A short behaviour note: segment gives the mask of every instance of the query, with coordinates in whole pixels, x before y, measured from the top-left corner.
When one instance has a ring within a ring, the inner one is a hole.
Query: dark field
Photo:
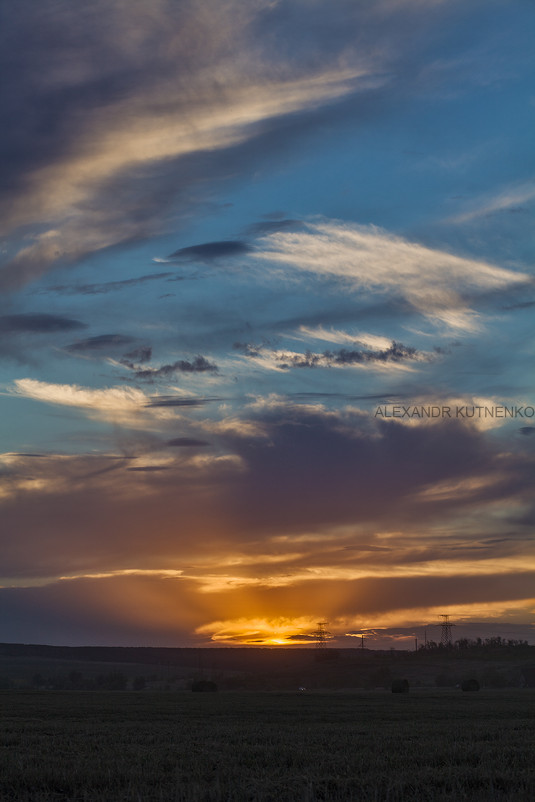
[[[136,802],[154,800],[241,800],[283,802],[311,800],[516,800],[535,800],[535,691],[531,689],[486,690],[474,693],[445,689],[417,691],[398,695],[383,691],[336,693],[143,693],[0,691],[0,800],[85,800],[89,802]]]

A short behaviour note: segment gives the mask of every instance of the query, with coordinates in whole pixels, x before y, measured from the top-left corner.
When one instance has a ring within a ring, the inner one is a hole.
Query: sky
[[[498,636],[535,641],[535,561],[534,225],[535,7],[527,0],[119,0],[23,0],[0,3],[2,94],[0,220],[0,642],[70,645],[221,646],[244,645],[311,645],[318,621],[325,621],[338,646],[357,646],[410,648],[415,636],[440,639],[439,616],[449,614],[457,636]]]

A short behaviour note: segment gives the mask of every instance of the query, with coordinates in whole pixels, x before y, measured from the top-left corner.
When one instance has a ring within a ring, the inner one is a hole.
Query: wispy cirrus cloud
[[[27,378],[15,380],[5,393],[13,397],[22,397],[49,404],[78,408],[89,418],[110,421],[121,426],[149,430],[176,420],[180,417],[179,408],[192,409],[202,407],[212,401],[221,400],[216,398],[193,398],[179,395],[165,396],[151,395],[138,388],[126,386],[115,386],[95,389],[74,384],[58,384]]]
[[[337,278],[351,291],[404,299],[416,311],[435,323],[452,330],[473,332],[479,328],[478,313],[469,305],[474,295],[521,285],[532,281],[529,275],[502,268],[479,260],[466,258],[411,242],[374,226],[360,226],[328,221],[307,224],[304,232],[279,232],[260,239],[258,250],[253,256],[259,260],[325,278]]]
[[[482,217],[488,216],[494,213],[503,211],[518,212],[521,206],[535,200],[535,181],[528,181],[521,184],[517,184],[505,187],[493,194],[488,194],[472,200],[465,210],[447,220],[447,222],[461,224],[468,223]]]
[[[302,324],[299,328],[299,333],[291,336],[300,339],[317,340],[346,345],[359,345],[369,349],[387,349],[392,345],[392,341],[388,338],[384,336],[363,332],[352,333],[347,331],[332,328],[327,329],[323,326],[310,327]]]
[[[193,204],[199,203],[205,172],[191,157],[211,162],[211,175],[223,177],[229,169],[213,156],[251,141],[288,115],[308,112],[359,91],[382,85],[385,81],[378,54],[352,48],[347,33],[311,67],[308,53],[280,48],[275,60],[263,41],[267,34],[287,36],[304,20],[278,19],[276,6],[262,0],[247,5],[209,0],[201,6],[189,0],[179,6],[166,0],[158,0],[150,8],[98,1],[81,17],[69,4],[32,4],[39,17],[40,39],[33,35],[34,15],[13,10],[6,22],[8,28],[4,58],[15,83],[7,100],[8,114],[29,116],[23,139],[4,134],[11,175],[6,176],[7,196],[0,199],[6,236],[26,226],[28,242],[6,263],[0,276],[3,290],[19,287],[43,274],[52,266],[72,263],[85,255],[122,242],[150,236],[166,228],[168,218],[190,213]],[[313,37],[319,37],[322,12],[307,21]],[[43,120],[48,124],[49,136],[43,136]],[[35,47],[22,47],[31,36]]]
[[[15,380],[13,392],[18,395],[44,402],[68,406],[83,407],[104,410],[129,410],[138,409],[147,402],[147,397],[141,390],[130,387],[116,387],[100,389],[89,388],[66,384],[54,384],[31,379],[25,378]]]

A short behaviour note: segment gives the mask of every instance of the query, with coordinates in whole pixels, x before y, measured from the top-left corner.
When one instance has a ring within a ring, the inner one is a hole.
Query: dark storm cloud
[[[182,248],[170,254],[168,258],[178,261],[195,261],[210,262],[224,257],[239,256],[249,252],[251,247],[243,241],[239,240],[232,240],[228,241],[222,241],[210,242],[193,246]]]
[[[179,360],[171,364],[165,365],[158,368],[135,369],[134,374],[136,378],[152,381],[163,378],[175,375],[177,373],[218,373],[218,366],[199,354],[192,360]]]
[[[519,431],[522,435],[526,436],[530,436],[535,434],[535,427],[533,426],[526,426],[524,427],[520,427]]]
[[[105,334],[92,337],[85,340],[78,341],[66,346],[66,350],[75,353],[105,352],[119,348],[123,348],[128,345],[134,342],[134,338],[126,335],[116,334]]]
[[[167,441],[165,446],[172,447],[205,447],[211,444],[206,441],[194,438],[183,437],[179,437]]]
[[[50,314],[38,313],[30,313],[26,314],[17,314],[0,316],[0,333],[52,333],[69,331],[77,329],[87,328],[87,325],[78,320],[72,319]]]

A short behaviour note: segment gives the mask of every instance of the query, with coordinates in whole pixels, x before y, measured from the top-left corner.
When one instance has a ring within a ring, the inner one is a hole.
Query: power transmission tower
[[[327,640],[331,638],[332,634],[328,631],[325,628],[328,622],[323,620],[322,622],[318,622],[317,626],[318,628],[313,634],[316,640],[316,648],[319,649],[324,650],[327,644]]]
[[[436,625],[441,627],[441,646],[446,647],[452,647],[452,639],[451,628],[456,625],[449,621],[449,614],[442,614],[439,616],[442,620],[441,624]]]

